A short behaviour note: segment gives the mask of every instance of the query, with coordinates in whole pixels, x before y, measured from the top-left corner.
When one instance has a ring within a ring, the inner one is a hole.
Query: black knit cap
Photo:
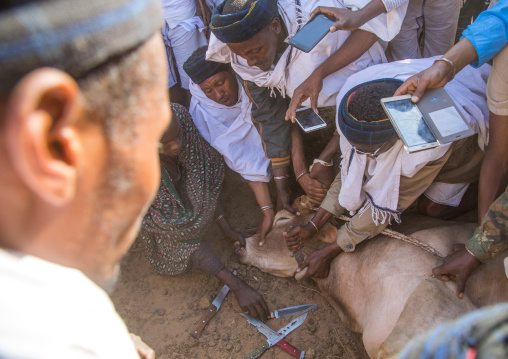
[[[48,66],[60,69],[75,78],[79,78],[113,58],[124,54],[145,42],[154,34],[160,30],[160,23],[152,20],[162,17],[159,0],[46,0],[42,1],[32,0],[10,0],[0,6],[0,94],[8,93],[23,76],[35,69]]]
[[[194,51],[184,64],[183,68],[187,74],[191,79],[194,83],[199,84],[214,75],[221,72],[230,70],[229,64],[222,63],[211,61],[206,60],[205,55],[206,57],[207,46],[203,46]]]
[[[375,86],[383,87],[387,85],[394,88],[394,90],[402,84],[402,81],[390,78],[384,78],[363,83],[356,86],[349,90],[342,99],[338,108],[338,124],[341,131],[347,140],[358,144],[373,145],[383,143],[397,136],[395,129],[388,118],[381,118],[377,121],[368,122],[364,121],[360,118],[356,118],[350,113],[348,108],[352,98],[360,91],[364,91]],[[371,99],[380,106],[379,99]]]
[[[211,19],[210,29],[215,36],[223,43],[238,43],[246,41],[250,39],[271,22],[271,20],[279,16],[278,9],[277,0],[258,0],[253,2],[250,8],[233,14],[222,14],[226,0],[217,6]]]

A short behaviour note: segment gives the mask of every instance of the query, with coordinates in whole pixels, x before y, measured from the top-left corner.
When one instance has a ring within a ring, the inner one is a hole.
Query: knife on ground
[[[307,312],[293,320],[288,324],[277,332],[268,327],[266,324],[259,320],[251,317],[243,313],[239,313],[246,318],[248,322],[254,326],[257,330],[267,338],[267,341],[260,345],[249,354],[245,359],[257,359],[268,349],[274,345],[277,345],[296,358],[300,359],[304,358],[305,353],[294,347],[286,341],[283,338],[302,324],[305,320],[307,316]]]
[[[295,315],[304,313],[309,311],[317,307],[319,305],[317,304],[303,304],[305,305],[301,305],[290,307],[284,308],[276,310],[270,313],[270,318],[282,318]]]
[[[195,327],[190,333],[195,339],[199,338],[202,332],[212,317],[216,314],[224,300],[229,291],[229,287],[225,284],[217,296],[213,301],[198,323]],[[236,275],[236,269],[232,274]]]

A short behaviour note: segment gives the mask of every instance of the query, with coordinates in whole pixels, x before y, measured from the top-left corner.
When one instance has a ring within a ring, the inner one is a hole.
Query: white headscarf
[[[192,97],[190,105],[190,112],[194,122],[200,133],[217,151],[223,155],[225,161],[229,168],[238,173],[247,181],[270,182],[270,176],[268,169],[270,161],[265,155],[260,137],[250,118],[251,103],[242,86],[238,83],[239,91],[238,102],[230,107],[222,105],[208,98],[203,92],[199,86],[191,81],[190,90]]]

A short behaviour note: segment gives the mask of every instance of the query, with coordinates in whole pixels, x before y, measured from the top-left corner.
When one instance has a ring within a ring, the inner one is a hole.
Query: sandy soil
[[[229,293],[219,311],[209,323],[198,341],[189,334],[222,287],[219,280],[195,269],[181,276],[160,276],[150,267],[142,245],[139,251],[129,251],[122,263],[122,275],[112,298],[120,315],[125,321],[130,331],[138,335],[155,350],[158,358],[165,359],[202,358],[243,358],[266,339],[239,314],[241,310],[233,294]],[[360,336],[347,330],[312,280],[298,282],[292,278],[278,278],[238,263],[232,245],[224,240],[219,229],[213,225],[206,238],[213,247],[214,251],[228,268],[237,270],[239,276],[263,295],[271,310],[306,303],[319,303],[318,308],[310,312],[305,323],[285,337],[292,345],[306,352],[306,358],[335,358],[360,359],[367,358]],[[228,170],[221,199],[227,217],[234,229],[244,233],[254,233],[261,216],[254,197],[247,185],[238,175]],[[324,147],[334,131],[334,109],[326,109],[320,113],[329,124],[327,129],[303,136],[307,151],[308,164]],[[284,359],[292,357],[278,347],[272,347],[264,354],[263,358]],[[267,320],[267,324],[277,331],[289,322],[289,318]],[[297,185],[293,182],[294,196],[301,194]],[[272,185],[271,190],[275,200],[275,189]]]

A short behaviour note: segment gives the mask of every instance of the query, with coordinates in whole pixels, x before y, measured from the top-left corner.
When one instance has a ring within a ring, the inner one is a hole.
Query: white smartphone
[[[310,107],[304,107],[296,110],[296,121],[305,132],[308,133],[320,129],[324,128],[327,126],[325,121]]]
[[[411,153],[431,148],[437,147],[440,145],[425,121],[419,109],[411,100],[411,95],[400,96],[381,99],[381,103],[390,120],[399,136],[403,140],[407,152]]]

